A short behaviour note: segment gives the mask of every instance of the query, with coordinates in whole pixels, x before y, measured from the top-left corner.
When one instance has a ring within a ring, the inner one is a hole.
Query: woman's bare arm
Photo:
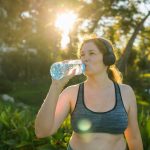
[[[129,100],[129,105],[128,120],[128,126],[125,132],[125,136],[128,144],[129,150],[143,150],[143,146],[140,132],[138,124],[137,115],[137,107],[136,98],[134,93],[131,87],[129,86],[127,86],[126,90]]]
[[[70,110],[69,93],[70,92],[69,89],[71,88],[66,88],[66,89],[62,91],[62,90],[65,85],[73,76],[73,74],[58,81],[54,80],[53,79],[48,93],[40,109],[39,110],[35,120],[35,133],[38,138],[41,138],[49,136],[55,133],[67,116]]]

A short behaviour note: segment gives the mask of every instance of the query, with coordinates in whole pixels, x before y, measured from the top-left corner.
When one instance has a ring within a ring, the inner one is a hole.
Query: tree
[[[150,15],[150,11],[141,21],[137,26],[134,31],[134,32],[131,37],[126,46],[120,59],[118,62],[118,66],[121,71],[124,72],[126,67],[127,67],[127,63],[130,55],[133,44],[139,32],[142,28],[144,23],[149,16]]]
[[[138,32],[139,28],[137,26],[140,22],[145,17],[143,13],[139,11],[138,6],[141,3],[149,3],[149,0],[138,1],[118,0],[109,0],[105,1],[101,0],[94,0],[89,3],[85,1],[64,0],[59,1],[47,0],[43,1],[43,0],[24,1],[14,0],[13,2],[0,0],[0,22],[1,20],[0,28],[1,32],[0,37],[1,50],[6,49],[8,50],[13,48],[19,50],[23,49],[28,53],[27,56],[30,56],[30,49],[36,49],[36,55],[35,59],[41,59],[42,65],[46,65],[48,70],[49,65],[55,60],[56,61],[65,57],[65,59],[70,58],[75,58],[75,52],[77,48],[77,44],[79,41],[78,36],[83,34],[96,33],[101,36],[103,36],[111,40],[118,54],[118,62],[124,62],[124,64],[127,64],[131,49],[134,42],[137,37],[137,35],[141,35],[140,32],[143,34],[144,28]],[[61,34],[58,30],[54,25],[57,12],[61,12],[67,9],[70,9],[75,11],[78,15],[78,19],[74,27],[74,30],[70,33],[71,42],[68,49],[68,53],[64,53],[63,51],[60,51],[60,47],[59,43],[61,39]],[[30,70],[28,74],[32,74],[33,69]],[[83,27],[83,24],[87,21],[87,25]],[[140,38],[139,46],[143,39]],[[36,60],[37,65],[40,60]]]

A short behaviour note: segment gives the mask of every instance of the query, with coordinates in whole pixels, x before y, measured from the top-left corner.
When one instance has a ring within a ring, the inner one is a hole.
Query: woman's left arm
[[[129,103],[128,119],[128,126],[126,130],[125,131],[125,137],[127,141],[129,149],[130,150],[143,150],[143,145],[141,136],[138,124],[137,113],[137,107],[136,98],[134,93],[131,87],[129,85],[126,92],[127,92],[127,95],[128,93]]]

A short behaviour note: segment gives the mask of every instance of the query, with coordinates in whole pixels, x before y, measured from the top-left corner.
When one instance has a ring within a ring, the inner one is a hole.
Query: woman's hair
[[[82,48],[82,47],[85,43],[92,42],[96,45],[99,50],[103,55],[103,61],[106,66],[108,66],[107,70],[108,76],[111,80],[118,83],[122,83],[123,78],[122,74],[118,69],[115,64],[116,62],[116,58],[114,53],[114,49],[111,43],[111,42],[104,38],[98,37],[93,37],[91,38],[92,37],[88,38],[84,39],[85,40],[81,43],[80,43],[77,53],[77,55],[80,59],[80,52]]]
[[[122,83],[123,79],[122,73],[120,72],[116,66],[117,65],[110,65],[112,66],[108,66],[107,70],[108,76],[111,80],[118,83]]]

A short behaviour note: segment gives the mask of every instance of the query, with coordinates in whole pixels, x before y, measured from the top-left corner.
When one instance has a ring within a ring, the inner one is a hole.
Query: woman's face
[[[85,74],[88,75],[94,75],[99,74],[105,71],[106,71],[107,67],[107,66],[104,65],[103,60],[103,55],[99,50],[95,44],[91,41],[89,42],[88,42],[84,44],[83,45],[80,53],[81,59],[86,66]]]

